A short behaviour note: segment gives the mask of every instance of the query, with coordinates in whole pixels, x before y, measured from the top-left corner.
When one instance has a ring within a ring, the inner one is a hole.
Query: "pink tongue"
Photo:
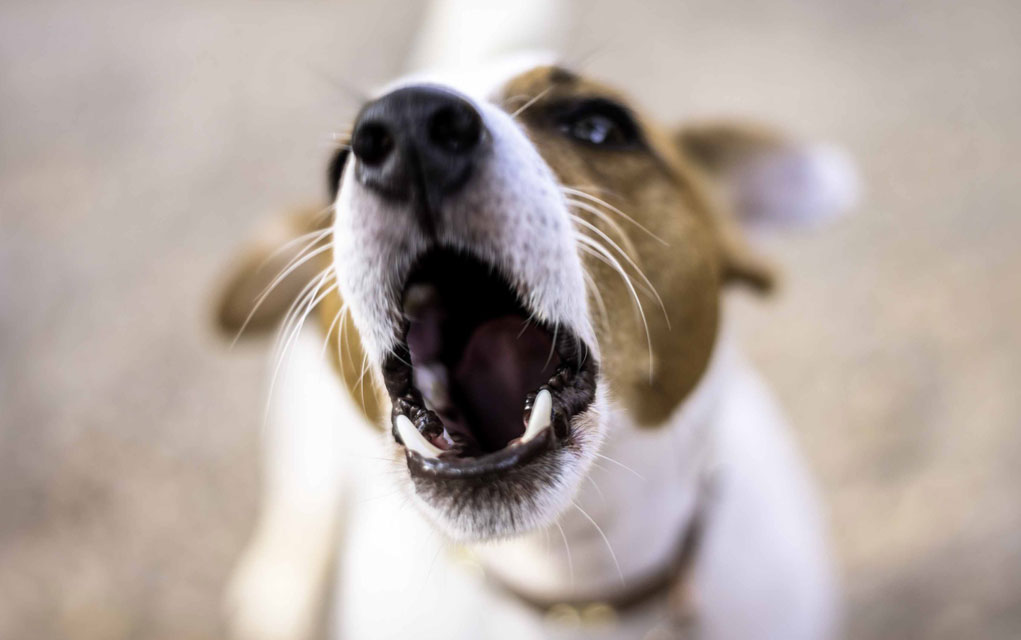
[[[467,418],[472,432],[485,450],[494,452],[524,432],[523,417],[525,396],[543,384],[554,372],[559,361],[555,353],[550,357],[552,343],[549,334],[531,324],[523,330],[525,318],[515,315],[493,319],[478,326],[472,334],[454,373],[454,389],[456,400]]]

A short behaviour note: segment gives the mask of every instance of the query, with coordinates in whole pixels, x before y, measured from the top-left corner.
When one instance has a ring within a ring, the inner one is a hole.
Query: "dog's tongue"
[[[524,432],[523,420],[525,395],[539,387],[555,372],[560,360],[555,353],[551,354],[552,341],[547,333],[531,324],[525,327],[526,318],[517,315],[494,318],[479,325],[472,333],[454,374],[453,389],[457,403],[466,417],[473,433],[485,450],[496,451]]]

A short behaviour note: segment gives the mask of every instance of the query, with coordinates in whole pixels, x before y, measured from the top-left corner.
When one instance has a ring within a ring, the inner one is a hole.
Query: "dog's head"
[[[717,331],[722,286],[732,279],[768,289],[772,276],[741,240],[719,206],[723,176],[736,174],[731,164],[719,168],[705,158],[724,137],[707,128],[669,130],[652,121],[620,93],[558,67],[542,66],[512,75],[496,87],[478,91],[456,83],[407,81],[364,105],[351,127],[350,141],[331,162],[333,263],[340,299],[328,315],[348,313],[368,366],[389,399],[393,454],[421,509],[456,540],[476,540],[507,536],[548,524],[566,507],[598,452],[610,405],[625,412],[633,424],[650,427],[664,423],[700,379],[708,363]],[[757,141],[752,148],[794,156],[780,138]]]
[[[515,76],[487,95],[472,95],[461,87],[429,82],[404,84],[364,106],[352,127],[349,158],[338,181],[334,223],[334,259],[340,292],[390,398],[392,434],[420,505],[443,528],[459,539],[510,535],[548,522],[565,507],[600,446],[608,402],[624,407],[641,424],[661,423],[698,381],[712,350],[727,259],[707,193],[679,150],[676,137],[649,120],[617,92],[556,67],[540,67]]]

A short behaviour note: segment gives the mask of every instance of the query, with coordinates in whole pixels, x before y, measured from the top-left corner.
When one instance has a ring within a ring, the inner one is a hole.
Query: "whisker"
[[[606,499],[605,495],[595,480],[590,474],[586,474],[585,477],[591,484],[598,494],[601,500],[605,504]]]
[[[621,239],[625,246],[631,254],[637,256],[638,254],[637,250],[630,238],[620,225],[604,211],[586,202],[575,200],[569,197],[565,197],[565,200],[568,204],[569,208],[576,208],[590,213],[606,223]]]
[[[343,360],[345,356],[348,363],[354,366],[354,361],[349,349],[346,348],[344,341],[344,330],[347,323],[347,318],[342,318],[338,332],[338,343],[337,347],[338,351],[337,357],[341,365],[340,369],[344,384],[348,385],[347,373],[343,365]],[[348,310],[348,304],[345,302],[341,310],[342,313],[346,314]]]
[[[445,549],[444,544],[438,544],[435,552],[429,565],[425,578],[421,583],[419,587],[419,598],[421,598],[425,590],[429,585],[429,579],[431,576],[437,560],[439,556]],[[435,529],[430,529],[432,541],[438,540],[438,536]]]
[[[345,302],[335,316],[328,328],[321,352],[320,357],[325,357],[326,351],[328,347],[333,330],[337,327],[338,323],[346,311],[347,307]],[[339,354],[340,348],[339,343],[340,335],[338,330],[338,360],[339,358]]]
[[[578,191],[586,195],[595,195],[592,192],[608,195],[618,199],[623,199],[619,192],[600,185],[592,184],[586,184],[584,185],[562,185],[562,188],[564,188]]]
[[[352,148],[350,144],[344,143],[339,143],[332,139],[336,134],[330,134],[331,139],[322,144],[318,145],[320,149],[324,147],[329,151],[337,152],[338,150],[351,151]]]
[[[285,314],[278,332],[277,341],[274,348],[274,358],[278,355],[282,345],[282,341],[286,335],[289,335],[289,328],[292,322],[300,313],[300,309],[316,295],[313,292],[324,280],[329,275],[331,268],[327,267],[322,270],[313,276],[297,295]]]
[[[666,246],[670,246],[668,243],[629,215],[604,200],[577,188],[568,186],[561,186],[561,189],[564,193],[584,198],[604,207],[617,214],[633,224],[654,239]]]
[[[393,350],[392,355],[396,358],[402,363],[409,367],[413,367],[412,363],[404,359],[395,351],[394,352]]]
[[[617,260],[603,247],[597,242],[579,232],[576,236],[580,244],[579,248],[607,264],[621,276],[634,301],[646,335],[648,348],[649,362],[649,371],[650,381],[653,377],[653,351],[651,339],[651,334],[642,304],[635,288],[626,272]]]
[[[331,204],[320,211],[313,217],[312,222],[314,224],[318,224],[328,218],[328,216],[335,213],[335,208],[334,203],[331,202]],[[326,228],[332,232],[332,219]]]
[[[576,52],[564,57],[558,66],[561,66],[579,73],[583,73],[589,70],[590,66],[596,57],[608,49],[613,42],[608,40],[593,46],[582,52]]]
[[[328,244],[318,248],[306,255],[279,274],[274,279],[260,294],[238,332],[234,340],[235,344],[255,313],[260,307],[271,292],[288,276],[308,261],[317,256],[332,248],[332,242]]]
[[[526,94],[516,94],[506,98],[501,101],[500,107],[504,109],[511,103],[513,102],[524,101],[526,102],[533,97]]]
[[[331,286],[322,291],[322,287],[332,274],[328,274],[322,277],[317,285],[313,290],[312,294],[307,297],[307,301],[303,310],[293,316],[288,329],[289,334],[278,356],[282,362],[286,352],[293,344],[304,325],[307,318],[311,313],[322,301],[328,295],[338,287],[338,283],[334,282]]]
[[[618,461],[603,454],[596,452],[598,453],[593,454],[598,457],[614,464],[633,474],[638,478],[644,481],[647,479],[636,471],[630,467]]]
[[[510,115],[511,119],[515,119],[522,113],[550,92],[554,87],[551,85],[533,97],[517,110]]]
[[[340,78],[335,76],[335,70],[325,71],[316,65],[310,67],[309,71],[320,80],[332,88],[338,91],[344,95],[346,99],[356,103],[364,103],[371,99],[368,92],[346,78]]]
[[[611,248],[615,249],[623,258],[637,273],[644,284],[655,298],[660,307],[663,312],[667,328],[671,329],[669,317],[662,299],[651,282],[634,260],[625,252],[606,234],[596,226],[580,217],[572,216],[573,219],[598,235],[609,244]]]
[[[600,526],[596,522],[582,507],[572,500],[572,504],[595,528],[603,540],[609,552],[617,571],[622,585],[627,584],[615,553],[610,542]]]
[[[327,280],[333,275],[331,265],[323,270],[306,285],[286,314],[277,338],[278,345],[274,352],[274,358],[275,362],[267,396],[266,414],[264,420],[268,419],[268,414],[279,372],[282,365],[286,358],[286,353],[298,335],[305,319],[310,312],[321,299],[317,300],[318,293]],[[323,297],[337,286],[336,281]]]
[[[571,588],[574,589],[574,570],[573,561],[568,541],[565,533],[558,520],[554,520],[555,525],[559,531],[564,544],[569,571]]]
[[[580,373],[588,357],[589,353],[588,348],[584,342],[578,336],[574,336],[574,340],[576,353],[580,353],[579,363],[576,371]]]
[[[278,333],[278,339],[274,351],[274,356],[279,356],[290,341],[293,330],[299,319],[303,318],[310,305],[316,298],[321,288],[332,275],[330,267],[326,267],[313,277],[305,286],[291,305],[285,315]]]
[[[543,370],[550,365],[551,360],[556,348],[556,344],[559,327],[559,324],[555,324],[554,329],[553,338],[550,351],[543,367]]]
[[[603,324],[604,328],[609,328],[610,326],[607,308],[601,292],[591,275],[587,271],[583,271],[583,275],[589,288],[593,294],[600,317]]]
[[[322,229],[317,229],[299,236],[285,243],[271,253],[264,259],[260,262],[260,267],[264,265],[278,255],[295,245],[305,240],[312,238],[312,241],[307,244],[298,254],[299,256],[317,241],[331,232],[332,228],[326,228]],[[322,215],[323,211],[328,211],[332,206],[316,213],[316,216]]]
[[[532,318],[531,314],[522,324],[522,328],[520,332],[516,335],[516,340],[521,338],[530,325]]]
[[[338,143],[341,147],[350,147],[351,138],[353,133],[353,126],[339,131],[330,132],[331,141]]]
[[[313,232],[317,237],[310,241],[277,275],[260,293],[232,341],[230,347],[234,347],[256,313],[272,290],[301,264],[293,264],[298,259],[313,246],[329,233],[329,228],[320,236],[317,232]],[[289,242],[277,250],[263,261],[262,265],[274,255],[286,249],[288,245],[292,245],[307,235]],[[332,246],[330,242],[326,247]]]
[[[365,390],[364,379],[367,372],[369,371],[368,354],[363,351],[363,359],[361,371],[359,378],[356,384],[360,391],[360,400],[363,411],[365,408]]]
[[[294,323],[294,327],[292,331],[292,335],[286,348],[289,349],[297,338],[297,336],[303,328],[308,317],[315,309],[327,296],[338,288],[338,284],[335,281],[332,285],[321,291],[317,290],[317,295],[309,302],[300,318]],[[282,358],[285,354],[285,351],[281,356]]]
[[[260,300],[277,286],[283,280],[301,266],[313,258],[325,252],[333,247],[333,243],[330,242],[312,250],[311,245],[304,250],[308,252],[303,256],[298,256],[292,260],[288,267],[287,265],[282,272],[277,275],[274,279],[260,294]]]

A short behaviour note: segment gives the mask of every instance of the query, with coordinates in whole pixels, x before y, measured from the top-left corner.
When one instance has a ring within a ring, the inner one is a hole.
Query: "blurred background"
[[[221,590],[255,520],[258,488],[258,440],[268,345],[244,342],[232,351],[212,331],[211,298],[230,256],[257,224],[288,207],[321,199],[331,132],[344,128],[356,109],[347,87],[369,88],[397,75],[424,7],[408,0],[141,3],[3,0],[0,14],[0,639],[219,638]],[[839,142],[859,161],[867,192],[858,213],[821,229],[773,238],[767,248],[787,272],[780,296],[764,301],[737,295],[732,309],[742,341],[783,400],[827,502],[847,599],[849,638],[1021,638],[1021,252],[1015,247],[1021,234],[1021,3],[1006,1],[804,2],[658,0],[639,3],[579,2],[566,53],[584,60],[583,70],[625,88],[661,119],[738,115],[774,122],[803,137]]]

